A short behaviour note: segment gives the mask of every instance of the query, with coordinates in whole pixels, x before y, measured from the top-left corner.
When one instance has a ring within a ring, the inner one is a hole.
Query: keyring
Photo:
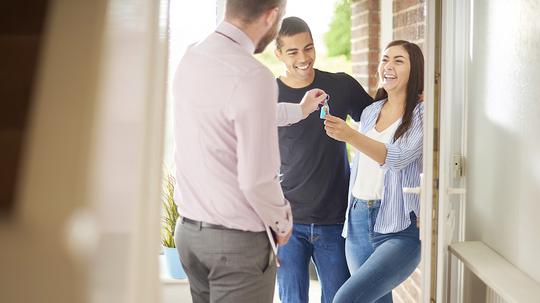
[[[330,97],[327,93],[327,96],[325,98],[324,103],[320,110],[320,119],[325,119],[326,115],[329,114],[330,114],[330,108],[328,102],[330,98]]]

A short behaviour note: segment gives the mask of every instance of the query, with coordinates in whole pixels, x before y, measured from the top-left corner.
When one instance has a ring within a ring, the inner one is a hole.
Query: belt
[[[380,203],[381,200],[369,200],[355,199],[358,201],[362,203],[365,203],[368,208],[372,208],[373,207],[377,204],[381,204]],[[356,202],[352,204],[354,210],[356,207]]]
[[[380,200],[368,200],[366,201],[365,201],[368,207],[373,207],[375,203],[380,202]]]
[[[197,226],[200,230],[202,228],[219,229],[228,230],[231,229],[224,226],[216,224],[213,224],[205,222],[194,220],[184,217],[182,217],[181,222],[183,224],[189,224]]]

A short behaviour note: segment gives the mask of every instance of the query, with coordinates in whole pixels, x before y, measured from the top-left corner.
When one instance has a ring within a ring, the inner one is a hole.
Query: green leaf
[[[177,220],[179,217],[179,213],[177,209],[177,206],[174,200],[174,193],[175,179],[171,174],[167,174],[164,178],[163,183],[163,188],[161,196],[162,203],[161,236],[161,241],[163,246],[172,248],[176,247],[174,241],[174,233],[176,225]]]
[[[325,33],[324,38],[325,44],[327,48],[329,57],[344,55],[349,59],[351,55],[351,9],[350,0],[338,0],[336,4],[333,17],[329,26],[329,31]]]

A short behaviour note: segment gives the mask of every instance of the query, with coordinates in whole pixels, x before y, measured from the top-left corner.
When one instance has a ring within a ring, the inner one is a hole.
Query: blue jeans
[[[341,235],[343,224],[322,225],[312,224],[294,224],[292,236],[286,244],[278,249],[278,258],[281,265],[278,269],[277,278],[281,303],[297,303],[308,302],[309,284],[309,261],[313,258],[321,286],[321,302],[331,303],[336,292],[350,276],[345,257],[345,240]]]
[[[392,302],[392,290],[411,275],[419,263],[420,259],[420,249],[419,230],[416,225],[416,216],[411,212],[411,225],[404,230],[396,233],[382,234],[374,231],[375,222],[380,206],[380,199],[372,202],[354,199],[351,206],[349,216],[348,234],[346,240],[346,258],[352,276],[339,290],[334,299],[334,303],[369,303],[373,302],[382,303]]]

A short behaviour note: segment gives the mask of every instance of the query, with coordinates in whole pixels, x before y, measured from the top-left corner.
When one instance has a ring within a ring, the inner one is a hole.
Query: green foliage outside
[[[329,57],[339,56],[343,55],[350,59],[351,53],[351,9],[350,0],[337,0],[333,17],[329,27],[329,31],[324,34],[324,41],[327,48]]]
[[[179,218],[179,214],[176,205],[174,201],[174,192],[175,180],[173,176],[169,174],[165,176],[163,181],[162,200],[161,242],[164,247],[175,248],[174,235],[177,219]]]

